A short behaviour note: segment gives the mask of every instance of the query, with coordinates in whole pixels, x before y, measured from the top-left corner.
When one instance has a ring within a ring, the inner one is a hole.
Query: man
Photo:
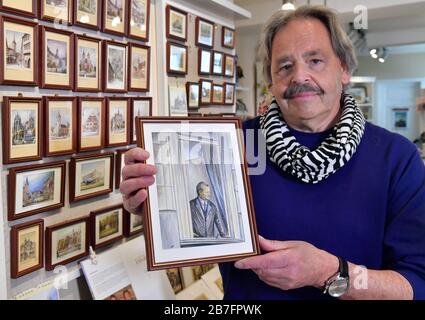
[[[364,117],[352,98],[343,92],[356,66],[356,59],[351,43],[338,22],[336,14],[327,8],[304,6],[291,13],[276,12],[265,25],[260,45],[265,75],[275,99],[270,105],[265,115],[245,123],[245,130],[254,130],[267,146],[267,160],[265,174],[250,177],[257,224],[263,254],[233,263],[221,264],[226,299],[323,299],[333,297],[344,299],[425,299],[425,167],[414,145],[404,138],[364,121]],[[126,157],[125,180],[121,185],[126,207],[136,213],[146,197],[146,191],[142,189],[153,182],[154,168],[136,163],[149,157],[143,149],[133,149]]]
[[[199,182],[196,187],[196,191],[198,196],[194,199],[190,200],[190,206],[192,221],[194,237],[206,237],[213,238],[218,236],[225,237],[227,232],[225,225],[215,204],[209,200],[211,195],[210,188],[208,184],[204,182]]]

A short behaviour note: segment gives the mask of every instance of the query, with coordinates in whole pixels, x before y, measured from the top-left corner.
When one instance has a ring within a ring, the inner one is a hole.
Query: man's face
[[[210,188],[208,187],[204,187],[204,188],[200,190],[199,197],[204,200],[209,199],[210,197]]]
[[[338,113],[343,85],[348,84],[350,80],[350,75],[332,48],[330,34],[324,25],[318,19],[295,19],[277,33],[273,41],[272,48],[271,68],[272,82],[271,91],[278,101],[284,116],[299,121],[304,121],[327,118],[334,113],[335,117]]]

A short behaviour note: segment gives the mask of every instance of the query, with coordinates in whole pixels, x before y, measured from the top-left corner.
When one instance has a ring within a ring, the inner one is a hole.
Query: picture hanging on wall
[[[78,144],[77,144],[79,152],[84,151],[90,151],[102,149],[105,144],[105,129],[106,107],[104,98],[88,97],[79,97],[78,104]]]
[[[122,204],[108,207],[93,211],[91,211],[90,216],[90,243],[93,248],[96,249],[115,242],[123,238],[124,236],[123,228],[124,226],[124,210]]]
[[[128,0],[103,0],[103,9],[102,30],[103,32],[117,35],[122,36],[126,35],[127,15],[127,6]]]
[[[140,215],[133,214],[125,210],[124,211],[124,232],[126,237],[130,237],[143,233],[143,217],[144,216]]]
[[[232,105],[234,104],[235,92],[235,84],[231,83],[224,83],[224,104],[228,105]]]
[[[79,35],[75,35],[75,76],[75,82],[74,91],[98,92],[101,91],[101,59],[102,55],[101,50],[101,40],[94,38]]]
[[[207,105],[211,104],[212,100],[212,82],[211,80],[201,79],[200,82],[200,105]]]
[[[148,97],[141,97],[139,98],[132,98],[131,103],[131,113],[130,111],[131,119],[131,143],[136,143],[137,136],[136,133],[136,117],[141,117],[152,116],[152,98]]]
[[[213,84],[213,88],[212,103],[215,104],[223,104],[224,101],[223,100],[224,97],[223,92],[223,85]]]
[[[409,125],[409,108],[394,108],[392,109],[393,117],[393,128],[396,130],[404,130],[408,129]]]
[[[114,147],[118,146],[127,145],[130,143],[130,133],[131,129],[130,114],[130,109],[129,98],[121,97],[106,97],[106,117],[107,121],[106,130],[106,147]]]
[[[228,28],[224,26],[222,28],[222,46],[226,48],[233,49],[235,48],[235,30],[233,29]]]
[[[0,10],[3,11],[12,13],[17,15],[21,15],[30,17],[35,18],[37,14],[37,0],[0,0]]]
[[[33,22],[18,19],[6,16],[0,15],[0,35],[1,39],[0,64],[0,84],[6,85],[29,86],[36,86],[38,83],[38,67],[35,61],[38,61],[38,39],[37,24]]]
[[[72,0],[41,0],[40,13],[39,19],[50,21],[58,24],[68,25],[71,23],[72,9]]]
[[[128,70],[129,74],[128,79],[128,90],[133,91],[144,92],[149,91],[150,75],[150,47],[130,43],[129,46]]]
[[[125,165],[124,156],[125,158],[125,153],[130,150],[132,149],[130,148],[126,148],[124,149],[120,149],[116,150],[115,165],[115,189],[119,189],[120,185],[122,181],[122,171]]]
[[[96,30],[100,30],[101,14],[101,0],[74,0],[73,11],[73,24],[79,26]]]
[[[201,75],[210,75],[212,72],[212,51],[207,49],[202,48],[198,48],[198,74]]]
[[[174,85],[169,84],[169,95],[170,111],[170,115],[173,116],[187,116],[187,109],[186,88],[183,86],[178,85],[180,84]]]
[[[147,42],[149,41],[150,17],[150,0],[130,0],[129,9],[128,30],[128,37]]]
[[[199,83],[195,82],[187,82],[186,84],[187,90],[187,94],[188,108],[191,109],[198,109],[199,107],[199,94],[200,88]]]
[[[224,75],[227,77],[234,77],[235,71],[235,57],[231,55],[227,55],[226,53],[225,57],[224,70]]]
[[[188,72],[188,51],[187,46],[176,43],[171,42],[167,42],[167,73],[177,75],[186,75]]]
[[[181,41],[187,41],[187,13],[184,11],[171,6],[167,5],[166,10],[166,34],[167,38],[175,39]]]
[[[103,41],[104,62],[103,65],[103,75],[104,85],[103,87],[105,92],[122,93],[127,92],[127,86],[128,82],[127,75],[127,70],[128,66],[127,61],[127,47],[125,44],[116,42],[108,41]]]
[[[219,76],[223,75],[224,61],[224,53],[216,51],[214,51],[213,54],[213,72],[211,72],[215,75],[219,75]]]
[[[214,23],[210,21],[197,17],[196,20],[196,29],[195,42],[197,46],[203,46],[209,48],[213,48],[214,44]]]

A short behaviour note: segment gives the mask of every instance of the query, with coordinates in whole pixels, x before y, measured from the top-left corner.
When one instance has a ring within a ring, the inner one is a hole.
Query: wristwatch
[[[339,263],[339,268],[337,272],[326,281],[325,286],[323,293],[326,294],[326,293],[333,297],[337,298],[342,296],[348,291],[349,287],[349,270],[347,261],[340,257],[338,257]]]

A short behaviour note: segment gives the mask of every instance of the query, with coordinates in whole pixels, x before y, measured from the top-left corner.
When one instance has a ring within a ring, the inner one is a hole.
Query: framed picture
[[[54,162],[11,168],[8,175],[8,221],[14,220],[62,207],[64,206],[65,177],[66,165],[65,161]]]
[[[79,152],[84,151],[90,151],[102,149],[105,144],[105,129],[106,107],[104,98],[88,97],[79,97],[78,104],[78,142],[77,146]]]
[[[50,21],[56,23],[67,25],[71,24],[72,6],[72,0],[41,0],[40,4],[40,12],[39,19]]]
[[[89,217],[84,217],[46,227],[45,238],[46,236],[46,270],[50,271],[59,265],[65,265],[73,261],[86,257],[89,253]]]
[[[224,59],[224,53],[216,51],[214,51],[213,54],[213,69],[212,73],[215,75],[223,75]]]
[[[224,85],[224,104],[228,105],[232,105],[234,104],[235,96],[235,84],[231,83],[226,83],[226,82],[222,85]]]
[[[8,97],[4,95],[3,100],[2,116],[3,128],[3,163],[6,164],[38,160],[42,158],[42,142],[43,126],[43,107],[41,98]]]
[[[126,237],[130,237],[143,233],[143,217],[144,216],[140,215],[133,214],[125,210],[124,211],[124,233]]]
[[[241,127],[239,119],[211,118],[192,118],[153,117],[149,118],[138,118],[138,130],[140,146],[151,153],[151,157],[145,162],[158,167],[155,183],[147,189],[148,195],[144,208],[144,222],[148,270],[166,269],[180,266],[231,261],[258,254],[259,250],[250,185],[247,173],[246,163],[243,159],[243,147],[241,137],[238,133]],[[217,163],[216,155],[226,154],[226,163]]]
[[[125,163],[124,158],[126,152],[132,149],[133,148],[126,148],[124,149],[120,149],[116,150],[117,153],[115,159],[115,189],[119,189],[120,185],[120,184],[122,181],[122,171],[124,167]]]
[[[109,41],[103,41],[104,62],[103,65],[103,75],[104,85],[103,87],[105,92],[123,93],[127,92],[127,86],[128,82],[127,75],[127,46],[121,43]]]
[[[199,107],[199,95],[200,87],[199,83],[193,82],[187,82],[186,85],[187,95],[188,109],[198,109]]]
[[[11,227],[11,278],[15,279],[44,267],[44,257],[43,252],[44,248],[43,244],[44,238],[44,221],[41,219],[17,225]]]
[[[197,46],[202,46],[210,48],[213,48],[214,44],[214,23],[210,21],[197,17],[196,20],[196,29],[195,42]]]
[[[228,28],[224,26],[222,28],[222,46],[226,48],[233,49],[235,48],[235,30],[233,29]]]
[[[35,18],[37,14],[37,0],[27,0],[23,1],[9,0],[0,0],[0,10],[3,11],[12,13],[17,15],[21,15],[30,17]]]
[[[215,104],[223,104],[224,102],[224,96],[223,89],[223,85],[213,84],[213,90],[212,103]]]
[[[213,268],[201,276],[201,278],[220,300],[224,299],[223,298],[224,292],[223,282],[218,266],[214,266],[214,268]]]
[[[177,75],[186,75],[188,71],[188,55],[187,46],[176,43],[171,42],[167,42],[167,73]]]
[[[127,22],[124,20],[127,19],[127,5],[128,1],[122,0],[103,0],[103,9],[102,30],[103,32],[118,35],[123,37],[126,33],[126,28]]]
[[[143,117],[152,116],[152,98],[148,97],[143,97],[139,98],[132,98],[131,103],[131,111],[130,113],[132,126],[131,124],[131,143],[134,143],[133,144],[137,143],[136,124],[136,117]]]
[[[38,61],[38,39],[37,24],[33,22],[21,20],[14,18],[0,15],[0,33],[2,48],[0,51],[0,84],[7,85],[30,86],[37,86],[38,80],[38,67],[36,67],[35,61]]]
[[[200,105],[207,105],[211,104],[212,100],[212,80],[208,80],[202,79],[200,81]]]
[[[170,38],[182,41],[187,41],[187,13],[184,11],[171,6],[167,5],[166,10],[166,34],[167,38]]]
[[[113,176],[114,154],[112,153],[104,152],[106,153],[77,156],[71,158],[70,167],[70,184],[69,188],[70,192],[70,202],[74,202],[112,192],[113,188]]]
[[[44,153],[46,157],[63,155],[75,153],[77,150],[77,97],[44,97],[45,119],[44,131],[45,142]]]
[[[72,32],[63,31],[43,26],[41,28],[41,68],[40,72],[41,76],[40,86],[43,88],[57,89],[72,90],[73,86],[74,66],[74,44],[72,36]]]
[[[122,204],[120,204],[97,210],[91,211],[90,216],[90,243],[94,250],[117,241],[124,237],[123,231],[124,211]]]
[[[101,79],[100,64],[102,60],[101,45],[101,40],[84,36],[75,35],[75,54],[76,58],[75,69],[75,77],[74,91],[98,92],[101,91]]]
[[[396,130],[403,130],[408,129],[409,125],[409,108],[394,108],[392,109],[393,119],[393,128]]]
[[[129,8],[129,16],[127,29],[128,31],[127,37],[146,42],[150,41],[149,40],[150,18],[150,0],[130,0]]]
[[[175,294],[176,294],[183,290],[184,286],[183,285],[183,277],[180,268],[173,268],[171,269],[167,269],[166,272],[167,276]]]
[[[128,71],[129,72],[128,81],[128,90],[133,91],[144,92],[149,91],[150,75],[150,47],[130,43],[129,46]]]
[[[106,108],[106,117],[107,121],[106,132],[106,147],[112,147],[126,145],[130,144],[130,133],[131,129],[130,114],[130,109],[129,98],[121,97],[107,97],[106,100],[107,107]]]
[[[101,14],[101,0],[73,0],[73,24],[79,26],[96,30],[100,30]]]
[[[224,76],[229,77],[234,77],[235,71],[235,57],[231,55],[227,55],[226,53],[225,57],[224,70]]]
[[[169,99],[170,115],[173,116],[187,116],[187,106],[186,91],[185,87],[177,85],[171,85],[170,83],[169,88]]]
[[[367,99],[367,90],[366,86],[356,85],[347,90],[349,94],[353,97],[357,104],[363,104],[368,102]]]
[[[198,74],[201,75],[210,75],[212,72],[212,51],[207,49],[202,48],[198,48]]]

